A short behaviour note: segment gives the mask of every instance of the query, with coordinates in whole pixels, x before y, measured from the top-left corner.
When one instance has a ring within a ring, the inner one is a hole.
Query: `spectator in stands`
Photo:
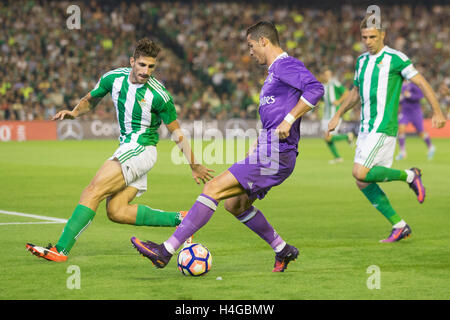
[[[240,114],[242,118],[255,118],[259,101],[258,92],[250,92],[250,88],[261,87],[266,70],[257,66],[249,58],[241,30],[245,30],[254,20],[271,19],[280,30],[281,42],[290,54],[300,59],[316,74],[324,64],[332,67],[345,86],[350,87],[352,82],[354,59],[363,49],[360,39],[359,22],[367,7],[336,4],[329,0],[329,9],[300,6],[295,2],[267,3],[256,6],[250,2],[137,1],[130,4],[119,0],[107,2],[80,1],[82,24],[80,30],[64,29],[67,1],[25,1],[10,1],[0,4],[0,22],[5,32],[0,33],[0,65],[10,67],[0,69],[0,118],[11,120],[19,115],[27,119],[43,119],[51,108],[61,109],[70,107],[87,90],[95,85],[98,77],[110,68],[110,60],[117,67],[127,66],[133,42],[144,36],[150,36],[163,45],[164,54],[155,73],[173,95],[181,119],[230,118]],[[422,64],[426,67],[424,76],[432,81],[431,85],[436,91],[449,73],[450,60],[448,47],[450,30],[447,22],[450,5],[424,5],[419,3],[381,6],[381,11],[387,21],[394,21],[388,28],[387,42],[395,44],[395,48],[415,58],[414,64]],[[115,111],[110,101],[105,100],[87,118],[114,119]],[[23,97],[21,113],[11,108],[16,103],[16,93]],[[448,107],[448,94],[441,94],[441,99]],[[448,84],[439,91],[448,90]],[[307,117],[317,116],[313,111]]]

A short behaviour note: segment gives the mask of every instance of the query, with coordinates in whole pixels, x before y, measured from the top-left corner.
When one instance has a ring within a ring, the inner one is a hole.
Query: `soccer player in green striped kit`
[[[324,133],[324,138],[327,145],[334,158],[328,162],[332,164],[343,162],[343,160],[338,151],[336,146],[336,142],[345,140],[350,144],[353,142],[354,138],[353,132],[343,133],[338,132],[341,122],[341,120],[333,132],[328,132],[328,124],[331,119],[339,108],[341,103],[342,103],[348,94],[348,90],[334,77],[332,72],[328,67],[321,73],[321,81],[324,87],[325,93],[323,98],[324,100],[324,104],[323,115],[321,123],[321,129]]]
[[[182,212],[167,212],[151,208],[145,205],[129,204],[133,199],[147,190],[147,174],[155,164],[157,156],[156,145],[159,139],[157,131],[163,121],[177,144],[183,152],[191,167],[193,177],[197,183],[209,181],[213,170],[207,168],[196,162],[189,144],[182,135],[171,95],[159,81],[152,76],[160,49],[154,42],[144,38],[139,41],[130,60],[131,68],[121,68],[110,71],[102,76],[93,90],[84,97],[72,111],[64,110],[57,113],[52,120],[74,119],[93,109],[106,94],[110,93],[115,107],[120,130],[119,147],[115,152],[100,168],[90,183],[83,191],[79,202],[67,223],[58,242],[55,246],[42,247],[27,243],[26,248],[35,255],[48,260],[60,262],[67,260],[67,256],[77,239],[93,220],[100,202],[106,199],[106,209],[109,219],[118,223],[142,226],[176,226],[182,221]]]
[[[444,128],[446,120],[439,106],[435,93],[425,78],[416,70],[407,56],[400,52],[390,48],[384,44],[385,31],[381,23],[377,24],[371,23],[371,16],[367,16],[362,22],[360,27],[362,40],[369,51],[357,57],[354,80],[354,86],[336,114],[329,123],[328,128],[329,132],[333,131],[337,126],[342,115],[361,101],[361,129],[358,137],[353,169],[353,175],[359,188],[375,208],[381,212],[393,226],[389,237],[380,242],[395,242],[407,237],[411,234],[411,228],[394,210],[378,183],[392,181],[402,181],[407,182],[416,195],[419,202],[423,202],[425,198],[425,189],[422,183],[420,169],[399,170],[390,168],[392,164],[398,129],[398,105],[403,79],[411,81],[421,89],[433,110],[432,125],[437,128]]]

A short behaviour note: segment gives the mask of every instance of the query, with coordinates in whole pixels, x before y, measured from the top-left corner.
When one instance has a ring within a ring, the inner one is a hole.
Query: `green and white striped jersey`
[[[324,98],[324,104],[323,119],[330,120],[334,115],[339,108],[339,106],[335,106],[333,103],[341,98],[341,96],[345,93],[346,89],[337,79],[333,79],[323,84],[325,89]]]
[[[358,87],[361,100],[361,132],[377,132],[384,133],[389,136],[396,136],[398,131],[398,108],[403,78],[409,80],[418,73],[407,56],[399,51],[384,46],[382,50],[375,55],[371,55],[367,52],[359,56],[356,63],[354,79],[354,85]]]
[[[177,116],[172,97],[161,83],[152,76],[149,79],[145,84],[132,84],[129,77],[132,68],[119,68],[104,74],[90,93],[94,97],[103,97],[108,93],[110,93],[115,108],[120,131],[119,143],[135,142],[143,146],[156,145],[159,140],[159,135],[157,131],[160,126],[162,120],[166,125],[177,119]]]

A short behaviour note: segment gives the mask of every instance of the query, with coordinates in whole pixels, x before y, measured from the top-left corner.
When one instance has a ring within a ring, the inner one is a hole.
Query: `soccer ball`
[[[193,243],[195,244],[190,244],[185,247],[179,252],[177,260],[178,268],[182,273],[183,275],[200,276],[204,275],[211,269],[212,259],[211,254],[207,248],[201,244],[197,243]]]

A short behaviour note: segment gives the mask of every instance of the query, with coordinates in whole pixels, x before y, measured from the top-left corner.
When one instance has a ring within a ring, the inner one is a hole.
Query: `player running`
[[[228,170],[208,182],[187,215],[173,235],[162,244],[131,238],[133,244],[141,254],[149,258],[156,267],[161,268],[165,267],[173,255],[184,241],[208,222],[217,208],[219,201],[226,199],[225,208],[272,247],[275,253],[275,263],[273,272],[283,272],[287,267],[289,262],[296,259],[299,253],[298,249],[286,243],[268,222],[262,212],[252,205],[256,199],[263,199],[271,188],[280,184],[290,176],[294,169],[298,152],[301,116],[313,108],[323,96],[323,87],[301,61],[289,56],[280,46],[277,30],[272,23],[263,21],[251,26],[247,31],[247,42],[251,56],[260,64],[268,67],[268,75],[261,90],[259,111],[263,127],[255,147],[245,159],[232,165]]]
[[[67,260],[67,256],[80,235],[92,222],[100,202],[106,199],[106,209],[108,218],[114,222],[139,226],[177,226],[183,218],[184,212],[166,212],[154,209],[144,205],[130,204],[133,199],[147,190],[147,174],[155,164],[157,157],[158,129],[163,121],[190,163],[193,177],[197,183],[204,183],[212,178],[211,170],[197,163],[191,150],[189,142],[185,141],[180,129],[172,97],[162,84],[152,76],[160,49],[154,42],[144,38],[139,41],[130,60],[131,68],[121,68],[110,71],[102,76],[93,90],[84,97],[72,111],[64,110],[57,113],[52,120],[74,119],[92,110],[104,96],[110,93],[114,104],[120,129],[119,146],[112,156],[103,164],[87,187],[83,191],[79,202],[67,223],[58,242],[55,246],[42,247],[27,243],[26,248],[36,256],[59,262]]]
[[[423,120],[423,114],[420,102],[423,97],[423,93],[418,86],[411,82],[408,82],[403,85],[401,94],[399,120],[399,129],[398,140],[400,151],[395,160],[401,160],[407,158],[406,146],[405,148],[406,140],[406,127],[408,123],[412,123],[420,137],[423,139],[427,146],[428,151],[427,156],[428,160],[432,160],[435,152],[435,147],[432,143],[428,133],[424,131]]]
[[[381,212],[393,226],[389,237],[380,242],[395,242],[411,235],[411,228],[395,211],[390,204],[388,199],[377,183],[391,181],[405,181],[415,193],[418,201],[422,204],[425,199],[425,188],[421,180],[422,173],[420,169],[399,170],[390,168],[392,164],[398,128],[398,103],[403,79],[409,80],[417,85],[421,89],[433,110],[432,125],[437,128],[442,128],[445,124],[445,119],[441,111],[433,90],[425,79],[414,67],[406,55],[389,47],[384,44],[385,29],[368,23],[369,15],[362,22],[360,27],[362,40],[369,51],[357,57],[354,80],[354,86],[346,99],[329,124],[329,132],[335,130],[342,115],[361,101],[361,127],[357,142],[357,146],[352,173],[359,188],[375,208]]]
[[[336,129],[330,133],[328,131],[328,124],[331,119],[339,108],[341,104],[348,95],[348,91],[337,79],[333,77],[333,72],[329,69],[325,69],[321,76],[323,83],[325,92],[323,97],[324,101],[324,106],[323,115],[321,123],[321,129],[324,133],[324,139],[334,158],[328,162],[332,164],[343,162],[343,160],[338,151],[335,142],[344,140],[351,144],[354,139],[354,134],[351,132],[344,134],[338,132],[342,121],[340,120]]]

